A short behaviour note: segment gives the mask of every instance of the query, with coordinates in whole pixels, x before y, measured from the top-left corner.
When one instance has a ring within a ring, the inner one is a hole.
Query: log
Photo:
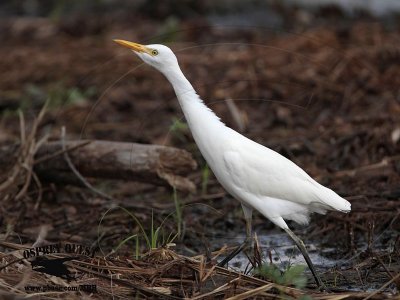
[[[184,150],[166,146],[94,140],[80,140],[78,141],[66,141],[65,146],[71,161],[76,168],[84,177],[109,179],[130,180],[164,186],[171,186],[182,191],[195,192],[195,184],[185,176],[195,169],[197,165],[191,154]],[[82,183],[71,170],[64,157],[62,143],[58,141],[45,143],[36,153],[34,172],[42,179],[59,183],[81,185]],[[15,149],[15,145],[13,146],[0,148],[0,167],[9,165],[10,153],[11,149]]]

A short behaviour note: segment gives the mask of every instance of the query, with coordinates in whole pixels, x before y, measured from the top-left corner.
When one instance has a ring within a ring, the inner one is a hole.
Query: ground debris
[[[139,260],[125,257],[103,257],[97,256],[91,257],[67,255],[62,259],[65,269],[74,275],[74,279],[63,279],[57,276],[49,275],[45,271],[31,268],[36,258],[23,259],[23,251],[30,248],[19,244],[0,242],[2,260],[0,266],[1,286],[3,290],[2,295],[12,293],[21,296],[30,296],[36,287],[43,287],[35,292],[35,296],[40,296],[44,299],[53,299],[65,297],[72,299],[78,299],[86,294],[90,294],[92,299],[102,299],[110,297],[155,297],[159,299],[180,299],[184,297],[194,299],[213,299],[217,298],[242,299],[256,296],[260,299],[273,299],[286,296],[298,298],[304,295],[310,295],[314,299],[362,299],[368,296],[372,299],[390,299],[389,295],[381,293],[376,294],[355,292],[337,293],[325,293],[312,290],[301,290],[280,285],[209,264],[202,259],[196,259],[180,255],[167,248],[160,248],[152,250]],[[63,254],[45,254],[46,260],[60,260]],[[85,286],[88,290],[72,291],[72,287]],[[65,292],[55,290],[65,287]]]

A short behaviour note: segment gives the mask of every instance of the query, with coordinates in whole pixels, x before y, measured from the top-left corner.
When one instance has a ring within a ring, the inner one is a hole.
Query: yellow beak
[[[140,44],[127,41],[118,39],[114,39],[114,43],[115,42],[136,52],[143,53],[147,53],[151,55],[151,49],[150,49],[145,46]]]

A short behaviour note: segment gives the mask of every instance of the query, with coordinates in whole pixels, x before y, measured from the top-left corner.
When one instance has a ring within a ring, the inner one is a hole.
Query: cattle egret
[[[176,57],[170,48],[160,44],[144,45],[122,40],[113,40],[117,43],[130,49],[145,62],[163,73],[172,85],[194,139],[202,154],[218,180],[225,190],[241,203],[246,221],[246,239],[242,246],[238,247],[234,255],[246,247],[251,240],[251,222],[253,209],[257,210],[273,223],[287,232],[302,253],[318,285],[322,288],[323,284],[310,259],[303,242],[289,228],[285,220],[292,220],[302,225],[309,224],[309,214],[314,212],[324,214],[329,209],[348,213],[351,209],[351,204],[330,189],[323,186],[314,180],[303,170],[294,163],[278,153],[245,137],[227,126],[204,104],[190,83],[185,77],[180,68]],[[222,265],[228,261],[224,260]]]

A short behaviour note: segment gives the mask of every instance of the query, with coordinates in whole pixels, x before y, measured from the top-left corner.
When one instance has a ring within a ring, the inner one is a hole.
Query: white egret
[[[291,220],[304,225],[309,223],[309,214],[315,212],[323,214],[328,210],[347,212],[351,211],[351,204],[330,189],[323,186],[314,180],[303,170],[294,163],[278,153],[245,137],[227,126],[204,104],[190,83],[185,77],[180,68],[176,57],[170,48],[160,44],[144,45],[122,40],[114,41],[132,50],[145,62],[163,73],[172,85],[194,139],[202,154],[218,180],[225,189],[230,194],[241,203],[246,221],[246,242],[234,252],[238,252],[251,241],[251,222],[253,209],[257,210],[273,223],[287,232],[302,253],[319,287],[324,286],[309,257],[303,242],[289,228],[284,219]],[[224,260],[222,264],[228,262]]]

